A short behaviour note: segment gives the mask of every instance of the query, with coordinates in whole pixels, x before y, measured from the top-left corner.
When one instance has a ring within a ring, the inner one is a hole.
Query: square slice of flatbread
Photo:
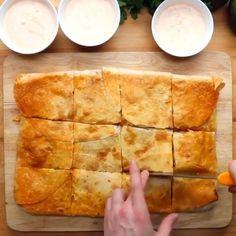
[[[145,169],[154,172],[166,172],[173,173],[173,166],[172,143],[172,131],[166,130],[160,130],[152,128],[140,128],[129,126],[123,126],[121,132],[121,138],[122,160],[123,170],[128,170],[130,163],[132,159],[136,160],[138,165],[141,170]]]
[[[120,127],[113,125],[91,125],[87,124],[75,123],[74,126],[74,141],[73,164],[73,168],[89,170],[93,171],[116,172],[121,172],[121,156],[120,133]]]
[[[145,188],[145,192],[144,193],[148,208],[151,214],[152,213],[167,213],[171,212],[171,187],[172,181],[171,177],[150,176]],[[130,190],[130,176],[127,174],[123,173],[122,176],[122,187],[125,191],[127,194]]]
[[[73,72],[56,72],[54,73],[46,73],[24,74],[18,75],[14,83],[14,95],[16,102],[17,106],[20,111],[25,117],[29,117],[42,118],[54,120],[72,120],[73,116],[73,91],[74,87],[73,82]]]
[[[216,153],[215,134],[214,132],[196,131],[189,131],[187,132],[174,132],[173,137],[174,159],[175,166],[173,171],[176,173],[184,173],[194,175],[210,175],[214,176],[216,173],[217,164]]]
[[[98,124],[115,124],[119,123],[121,119],[120,90],[119,86],[119,82],[116,77],[112,75],[109,71],[105,70],[101,71],[99,70],[97,71],[78,71],[74,72],[74,107],[75,115],[74,120],[81,123]]]
[[[168,128],[172,128],[172,110],[171,87],[171,74],[169,73],[149,71],[137,71],[121,69],[119,71],[120,75],[121,91],[122,118],[125,123],[140,127]]]
[[[174,128],[182,130],[187,130],[189,129],[196,130],[215,131],[216,127],[215,116],[215,112],[218,99],[219,95],[219,91],[224,85],[223,80],[217,77],[207,76],[197,76],[177,75],[173,75],[172,82],[172,89],[173,111],[173,120]]]
[[[206,207],[206,205],[210,204],[218,200],[218,197],[216,189],[216,180],[211,179],[189,178],[180,178],[174,177],[173,183],[172,198],[172,210],[173,212],[194,211],[204,207]]]
[[[40,168],[35,168],[19,167],[16,169],[15,186],[15,199],[18,204],[22,205],[25,210],[29,213],[39,215],[70,215],[71,205],[71,190],[72,182],[71,175],[70,171],[66,170],[59,170]]]
[[[98,172],[82,170],[77,170],[73,170],[72,185],[72,203],[71,207],[72,215],[91,216],[95,217],[104,215],[105,206],[107,198],[111,196],[114,189],[121,187],[121,173]]]
[[[63,169],[69,169],[72,167],[73,155],[73,122],[68,122],[54,121],[32,118],[27,118],[21,117],[20,128],[20,132],[18,140],[17,151],[17,165],[24,167],[46,168]]]

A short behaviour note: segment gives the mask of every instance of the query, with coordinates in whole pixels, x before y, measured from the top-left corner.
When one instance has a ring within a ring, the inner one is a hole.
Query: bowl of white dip
[[[5,45],[10,49],[18,53],[25,54],[32,54],[40,52],[47,48],[54,40],[56,36],[58,31],[59,25],[57,17],[57,12],[50,0],[5,0],[0,9],[0,38]]]
[[[169,54],[174,56],[181,57],[186,57],[194,55],[198,53],[204,49],[210,41],[213,33],[214,26],[213,19],[211,13],[207,7],[202,1],[198,0],[166,0],[157,8],[153,16],[152,21],[151,28],[153,37],[158,46],[164,51]]]
[[[84,46],[95,46],[100,45],[104,43],[110,39],[115,33],[119,27],[120,17],[120,9],[117,0],[61,0],[58,11],[59,22],[62,30],[67,37],[72,41],[77,44]]]

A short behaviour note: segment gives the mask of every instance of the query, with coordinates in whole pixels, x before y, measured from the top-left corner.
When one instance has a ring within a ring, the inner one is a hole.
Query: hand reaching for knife
[[[162,222],[160,226],[158,231],[154,231],[153,228],[144,195],[144,189],[146,185],[149,175],[148,171],[142,171],[140,175],[139,170],[135,161],[132,161],[130,166],[131,186],[131,191],[126,199],[123,189],[116,189],[113,193],[112,197],[107,200],[104,222],[104,235],[107,236],[168,236],[170,234],[173,225],[177,218],[177,214],[172,213],[167,216]]]

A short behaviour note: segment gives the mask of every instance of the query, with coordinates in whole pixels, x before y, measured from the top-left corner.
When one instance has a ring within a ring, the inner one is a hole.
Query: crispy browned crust
[[[18,166],[25,167],[47,168],[62,169],[70,169],[72,165],[73,153],[73,123],[69,122],[52,121],[32,118],[25,118],[21,117],[21,123],[20,133],[18,141],[17,154],[17,162]]]
[[[73,117],[73,74],[69,72],[60,72],[56,73],[32,74],[22,74],[17,76],[14,83],[14,95],[17,106],[22,114],[27,117],[33,117],[44,118],[54,120],[71,120]]]
[[[206,76],[195,76],[173,75],[172,84],[173,117],[174,128],[182,130],[190,129],[197,130],[202,130],[215,131],[214,119],[210,117],[214,114],[219,94],[219,90],[223,87],[224,84],[221,78]],[[207,122],[210,127],[206,126]],[[211,121],[209,124],[209,120]]]
[[[119,74],[120,72],[121,90],[122,118],[124,120],[128,123],[137,126],[144,127],[167,128],[172,128],[172,112],[171,89],[171,74],[151,71],[137,71],[120,69]]]
[[[114,189],[121,187],[121,174],[119,173],[98,172],[82,170],[73,170],[72,194],[72,204],[71,209],[72,215],[92,216],[96,217],[97,216],[103,216],[104,214],[105,205],[107,198],[111,196]]]
[[[217,161],[216,157],[215,138],[215,132],[195,131],[191,131],[187,132],[174,132],[173,136],[174,158],[175,162],[174,173],[187,173],[193,175],[202,175],[200,174],[207,175],[205,174],[216,175],[216,169]]]
[[[116,124],[120,122],[121,118],[120,91],[119,86],[119,82],[116,78],[116,76],[113,76],[109,70],[104,69],[103,71],[82,71],[74,73],[74,88],[75,86],[74,95],[74,102],[75,116],[74,120],[81,123],[100,124]]]
[[[72,184],[72,180],[71,175],[69,175],[65,182],[52,194],[51,194],[44,200],[34,204],[24,204],[23,207],[27,212],[32,214],[39,215],[71,215],[71,202]]]
[[[128,170],[130,163],[132,159],[136,160],[140,169],[145,169],[150,171],[159,172],[173,172],[173,167],[172,144],[172,131],[164,130],[152,129],[154,128],[147,129],[128,126],[123,126],[121,132],[121,138],[123,170]]]
[[[215,134],[216,123],[215,118],[216,105],[220,90],[224,85],[220,77],[200,76],[186,76],[150,71],[137,71],[113,68],[105,68],[101,70],[18,75],[15,81],[14,94],[17,105],[22,114],[17,153],[18,158],[17,163],[15,183],[15,199],[17,204],[22,205],[27,212],[38,215],[71,215],[90,216],[95,217],[104,215],[105,202],[115,188],[123,187],[128,192],[130,188],[130,179],[128,175],[120,172],[128,170],[131,160],[135,159],[141,169],[157,172],[174,173],[185,173],[193,175],[209,174],[214,175],[216,171]],[[146,186],[145,195],[149,211],[153,213],[168,213],[172,211],[195,211],[207,206],[218,199],[216,191],[216,184],[214,180],[195,178],[176,178],[151,176]],[[167,128],[174,128],[174,133]]]
[[[209,204],[218,200],[218,198],[216,190],[216,181],[214,180],[209,179],[185,178],[180,178],[174,177],[172,199],[172,211],[176,212],[187,211],[193,211],[203,207]]]
[[[152,213],[170,213],[171,211],[171,177],[166,177],[150,176],[146,186],[145,189],[145,197],[149,211]],[[127,174],[122,173],[122,187],[125,191],[127,195],[130,190],[130,176]]]
[[[66,182],[70,175],[70,171],[66,170],[57,170],[51,169],[35,168],[19,167],[16,169],[15,186],[15,199],[18,204],[35,204],[43,201],[53,194]]]
[[[73,164],[73,168],[80,169],[90,170],[95,171],[121,172],[121,156],[120,133],[120,128],[116,126],[112,125],[92,125],[76,123],[74,125],[74,134],[75,140],[74,147]]]

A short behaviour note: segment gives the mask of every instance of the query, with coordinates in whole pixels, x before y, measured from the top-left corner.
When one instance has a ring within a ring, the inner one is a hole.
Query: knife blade
[[[150,172],[150,175],[153,176],[167,177],[192,178],[210,179],[217,180],[220,184],[228,186],[235,186],[236,184],[228,171],[226,171],[224,172],[218,173],[213,176],[214,175],[197,175],[183,174],[175,173],[165,172],[167,173]]]
[[[150,174],[150,176],[154,176],[167,177],[179,177],[192,178],[196,178],[211,179],[215,179],[217,178],[217,174],[213,176],[214,175],[194,175],[186,174],[172,173],[164,172],[166,173],[158,172],[149,172]]]

